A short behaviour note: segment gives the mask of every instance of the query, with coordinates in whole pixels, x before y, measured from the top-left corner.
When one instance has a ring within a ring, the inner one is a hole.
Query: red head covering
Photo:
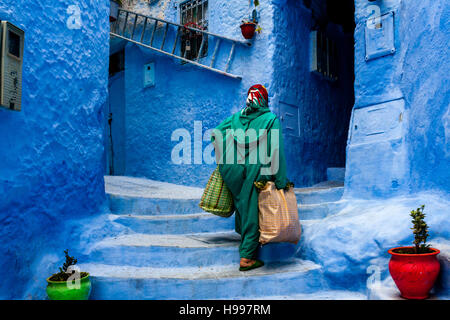
[[[253,90],[258,90],[261,94],[262,96],[266,101],[268,104],[268,93],[266,89],[263,85],[259,84],[257,84],[250,87],[247,94],[248,94]]]

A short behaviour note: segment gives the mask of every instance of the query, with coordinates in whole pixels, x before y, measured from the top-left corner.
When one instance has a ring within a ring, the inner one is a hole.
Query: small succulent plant
[[[424,209],[425,205],[423,205],[416,209],[417,210],[412,210],[410,214],[412,218],[413,227],[412,228],[414,236],[414,244],[415,248],[414,249],[416,254],[426,253],[430,251],[429,250],[430,245],[426,243],[428,236],[429,236],[428,231],[428,226],[424,220],[425,216]]]
[[[50,278],[51,281],[67,281],[70,276],[74,271],[72,269],[72,272],[68,271],[69,267],[75,265],[76,265],[77,261],[78,260],[73,257],[72,257],[68,254],[68,250],[67,248],[64,252],[65,256],[65,262],[64,262],[62,267],[59,267],[59,272],[52,275]],[[80,272],[80,277],[83,277],[88,274],[84,272]]]

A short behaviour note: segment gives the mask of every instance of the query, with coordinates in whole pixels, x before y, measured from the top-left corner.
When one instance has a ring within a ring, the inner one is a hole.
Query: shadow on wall
[[[338,49],[338,79],[335,83],[327,81],[310,72],[310,31],[316,27],[311,11],[305,8],[300,2],[289,1],[284,5],[275,6],[275,19],[276,49],[273,60],[275,73],[273,86],[279,114],[283,117],[282,121],[285,138],[288,170],[297,187],[309,186],[327,179],[326,170],[330,167],[344,167],[348,131],[351,112],[354,103],[353,80],[353,28],[344,33],[341,26],[328,21],[324,25],[322,30],[332,39],[336,41]]]
[[[238,109],[243,104],[241,90],[242,83],[212,72],[201,70],[194,66],[181,64],[170,58],[158,56],[144,49],[131,45],[126,47],[125,92],[126,96],[125,125],[126,138],[125,143],[126,167],[125,171],[126,175],[135,176],[143,176],[151,179],[189,185],[204,186],[215,166],[214,164],[205,164],[202,160],[198,165],[196,159],[201,159],[204,151],[210,140],[209,135],[205,135],[206,130],[212,129]],[[182,140],[175,135],[172,142],[172,136],[177,129],[187,129],[191,149],[188,157],[188,163],[176,164],[172,162],[172,149]],[[155,73],[155,86],[143,88],[143,66],[153,60]],[[194,134],[204,138],[202,145],[194,145]],[[194,131],[194,121],[201,121],[201,128]]]

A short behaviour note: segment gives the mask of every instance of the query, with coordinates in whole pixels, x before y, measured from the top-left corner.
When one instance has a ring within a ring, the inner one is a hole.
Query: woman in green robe
[[[241,235],[241,242],[239,248],[240,258],[240,270],[245,271],[262,266],[263,262],[256,259],[259,242],[258,192],[253,182],[258,181],[274,181],[277,188],[281,189],[286,187],[286,167],[283,142],[280,121],[268,108],[268,94],[263,85],[254,85],[249,90],[245,108],[229,117],[213,130],[212,138],[220,172],[225,183],[232,193],[235,206],[235,231]]]

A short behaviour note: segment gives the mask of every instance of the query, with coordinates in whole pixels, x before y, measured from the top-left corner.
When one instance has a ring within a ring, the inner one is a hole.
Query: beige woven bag
[[[273,181],[269,181],[261,191],[260,189],[258,199],[260,236],[259,243],[264,244],[270,242],[288,242],[297,244],[301,235],[301,228],[298,216],[298,210],[296,197],[293,189],[291,186],[287,191],[283,189],[278,190]]]

